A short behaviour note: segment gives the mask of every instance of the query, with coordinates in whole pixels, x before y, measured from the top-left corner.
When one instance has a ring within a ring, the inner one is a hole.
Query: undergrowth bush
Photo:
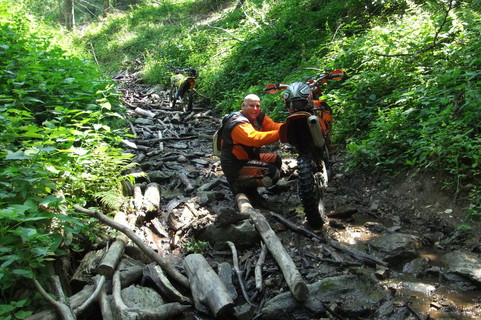
[[[41,304],[29,280],[37,279],[47,290],[47,265],[73,253],[81,251],[92,245],[103,231],[92,219],[70,210],[72,204],[95,206],[106,206],[112,203],[106,194],[119,194],[121,181],[127,178],[119,176],[119,172],[129,163],[130,156],[117,147],[124,133],[124,109],[120,106],[114,83],[109,79],[103,79],[97,69],[90,63],[70,55],[40,35],[42,29],[34,28],[39,32],[33,33],[30,20],[25,18],[25,11],[21,8],[0,4],[0,11],[4,12],[0,19],[0,158],[0,285],[0,318],[5,319],[23,319]]]

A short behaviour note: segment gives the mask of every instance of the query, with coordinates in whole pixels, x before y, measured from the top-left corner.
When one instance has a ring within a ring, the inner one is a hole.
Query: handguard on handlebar
[[[308,81],[308,84],[312,87],[314,87],[320,83],[324,83],[328,81],[329,80],[339,80],[343,78],[344,77],[344,73],[342,69],[337,69],[328,73],[324,73],[320,74],[318,78],[313,80]]]
[[[343,78],[344,77],[344,73],[342,69],[337,69],[328,73],[323,73],[321,74],[315,79],[308,80],[306,83],[312,88],[315,88],[319,83],[323,83],[328,81],[329,80],[339,80]],[[262,90],[265,92],[270,94],[274,94],[286,89],[289,85],[290,84],[282,83],[275,84],[271,83],[273,84],[269,84]]]
[[[288,86],[288,84],[282,83],[278,84],[268,84],[263,90],[264,92],[272,94],[277,93],[281,91],[286,89]]]

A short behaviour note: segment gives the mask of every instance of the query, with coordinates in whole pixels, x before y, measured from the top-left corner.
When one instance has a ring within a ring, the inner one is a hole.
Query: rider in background
[[[260,104],[260,98],[254,94],[249,94],[244,99],[241,106],[241,110],[233,113],[225,125],[222,135],[223,142],[220,159],[222,168],[232,191],[235,196],[238,193],[244,193],[254,201],[259,200],[257,190],[258,186],[271,187],[278,181],[282,162],[281,158],[278,154],[261,153],[260,148],[266,145],[276,143],[279,139],[279,130],[283,123],[276,123],[261,111]]]

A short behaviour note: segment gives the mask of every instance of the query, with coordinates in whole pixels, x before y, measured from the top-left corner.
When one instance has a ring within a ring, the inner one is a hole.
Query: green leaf
[[[0,315],[4,315],[16,309],[15,307],[9,304],[0,304]]]
[[[34,274],[33,273],[31,270],[21,269],[13,269],[12,272],[14,274],[25,277],[26,278],[33,279]]]
[[[21,310],[17,312],[14,313],[16,314],[14,314],[16,318],[20,320],[25,319],[32,315],[33,313],[33,311],[27,311]]]
[[[30,156],[26,156],[24,152],[20,150],[15,152],[13,152],[9,150],[7,150],[7,154],[5,158],[7,160],[22,160],[29,159],[32,157]]]

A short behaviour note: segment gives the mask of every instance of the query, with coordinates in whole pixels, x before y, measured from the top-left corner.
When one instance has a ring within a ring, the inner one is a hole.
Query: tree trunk
[[[65,25],[68,30],[72,30],[75,26],[74,6],[74,0],[66,0],[64,1],[65,19]]]
[[[103,5],[103,14],[105,17],[110,7],[110,1],[108,0],[104,0]]]

